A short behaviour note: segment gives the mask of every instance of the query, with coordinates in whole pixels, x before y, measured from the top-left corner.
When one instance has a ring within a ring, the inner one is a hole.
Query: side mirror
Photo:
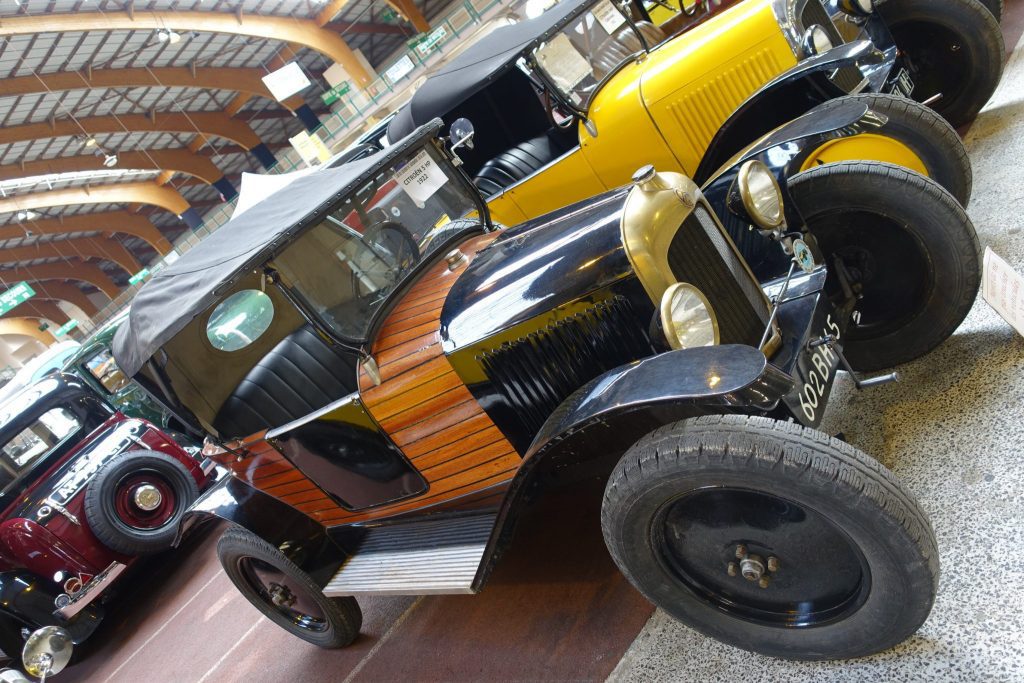
[[[63,670],[69,662],[72,654],[73,644],[71,634],[66,630],[56,626],[46,626],[35,631],[27,638],[22,654],[23,665],[27,673],[40,679],[41,683],[45,682],[48,676],[57,674]]]
[[[473,144],[472,139],[474,135],[474,128],[471,122],[466,118],[459,118],[452,123],[449,130],[450,149],[453,151],[459,147],[464,146],[468,149],[473,149]]]

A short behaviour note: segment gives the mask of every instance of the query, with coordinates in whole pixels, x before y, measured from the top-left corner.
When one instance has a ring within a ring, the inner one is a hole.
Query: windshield
[[[643,47],[621,12],[607,0],[603,0],[588,11],[578,17],[547,41],[536,48],[534,56],[537,65],[566,100],[584,111],[590,99],[602,79]]]
[[[454,177],[454,170],[431,144],[417,153],[396,160],[393,165],[383,167],[371,181],[351,195],[321,222],[298,238],[271,262],[283,285],[340,337],[360,341],[365,339],[373,316],[404,276],[418,263],[443,244],[448,237],[467,228],[466,222],[452,222],[462,218],[478,218],[475,198]]]
[[[77,431],[82,425],[71,411],[65,408],[54,408],[41,415],[37,421],[17,434],[0,448],[0,492],[7,493],[35,463],[39,459]]]

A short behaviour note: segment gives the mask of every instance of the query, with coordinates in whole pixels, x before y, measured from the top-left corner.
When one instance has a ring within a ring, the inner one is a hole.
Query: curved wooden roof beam
[[[211,186],[224,175],[209,158],[197,155],[185,149],[164,149],[156,150],[117,152],[119,169],[162,170],[182,173],[196,178]],[[20,164],[0,166],[0,180],[16,179],[26,177],[79,171],[102,170],[102,161],[93,154],[24,162]]]
[[[38,322],[33,322],[27,318],[12,318],[4,317],[0,319],[0,337],[9,336],[23,336],[32,338],[47,346],[54,344],[55,338],[49,331],[38,330]]]
[[[87,316],[92,317],[98,313],[99,307],[89,299],[87,295],[75,285],[70,283],[54,281],[33,282],[36,294],[31,300],[40,299],[54,301],[63,301],[79,308]]]
[[[80,72],[75,71],[13,77],[0,80],[0,97],[24,95],[50,91],[59,92],[79,89],[139,87],[187,87],[235,91],[276,101],[262,80],[266,73],[263,69],[247,68],[181,67],[153,67],[147,68],[102,69]],[[280,102],[282,106],[293,111],[304,103],[303,98],[297,95]]]
[[[45,319],[62,326],[70,320],[70,316],[53,301],[33,299],[20,304],[4,314],[3,319]]]
[[[131,275],[142,269],[138,261],[120,242],[106,238],[83,237],[0,249],[0,263],[15,263],[42,258],[92,258],[109,261],[119,266]]]
[[[114,298],[119,294],[120,290],[104,271],[94,264],[78,261],[46,264],[4,270],[0,270],[0,275],[6,282],[62,280],[75,280],[88,283],[96,287],[110,298]]]
[[[12,196],[0,199],[0,213],[82,204],[145,204],[157,206],[173,213],[177,216],[181,216],[190,208],[190,204],[173,188],[146,181],[85,187],[65,188],[35,193]]]
[[[158,112],[154,117],[138,114],[111,116],[85,117],[75,121],[67,119],[10,126],[0,129],[0,144],[10,143],[57,137],[82,135],[83,129],[90,135],[109,133],[138,132],[170,132],[195,134],[225,138],[249,150],[261,143],[260,139],[246,122],[232,118],[221,112]]]
[[[296,43],[315,50],[343,66],[359,85],[364,86],[372,80],[344,39],[335,32],[322,28],[315,20],[276,16],[245,15],[240,12],[234,13],[191,11],[167,11],[151,12],[138,10],[130,12],[81,12],[57,14],[53,13],[4,17],[0,25],[0,36],[24,35],[37,33],[163,29],[208,32],[256,37],[270,40]]]
[[[134,236],[145,241],[162,256],[167,254],[172,248],[171,244],[147,217],[123,211],[109,211],[74,215],[62,218],[38,219],[22,223],[0,225],[0,240],[4,240],[25,237],[27,231],[35,235],[48,234],[48,235],[98,231],[108,236],[118,233]]]

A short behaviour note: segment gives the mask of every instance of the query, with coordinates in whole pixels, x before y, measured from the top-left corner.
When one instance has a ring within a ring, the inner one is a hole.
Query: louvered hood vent
[[[655,352],[646,331],[638,326],[629,301],[621,296],[598,303],[583,311],[478,356],[478,360],[495,387],[507,400],[530,433],[536,433],[556,407],[576,389],[605,372],[629,362],[651,355]]]

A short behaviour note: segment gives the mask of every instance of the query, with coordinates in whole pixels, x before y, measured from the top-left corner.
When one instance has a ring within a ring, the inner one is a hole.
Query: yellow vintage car
[[[971,168],[961,141],[949,124],[929,108],[899,95],[908,79],[889,75],[895,65],[894,50],[863,39],[845,42],[820,0],[746,0],[701,18],[673,38],[651,23],[639,4],[622,10],[607,0],[563,0],[539,16],[492,32],[430,76],[388,126],[387,139],[400,139],[424,122],[438,116],[448,123],[466,117],[475,124],[474,148],[463,153],[465,168],[485,196],[495,219],[511,225],[626,183],[637,168],[648,163],[660,170],[684,172],[702,185],[731,155],[781,124],[809,112],[811,118],[853,97],[877,114],[878,128],[855,136],[831,140],[814,149],[802,150],[796,172],[840,160],[875,160],[896,164],[929,176],[966,204],[971,192]]]

